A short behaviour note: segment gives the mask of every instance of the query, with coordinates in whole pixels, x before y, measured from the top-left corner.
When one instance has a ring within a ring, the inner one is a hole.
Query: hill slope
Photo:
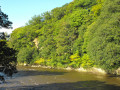
[[[95,66],[100,67],[104,69],[109,72],[110,71],[116,69],[120,66],[120,57],[119,59],[120,53],[120,26],[119,28],[120,20],[119,16],[120,14],[120,1],[118,0],[110,1],[112,0],[74,0],[74,1],[61,7],[58,7],[54,9],[50,12],[46,12],[41,15],[35,16],[30,20],[28,22],[25,27],[22,27],[15,29],[11,35],[11,38],[9,42],[9,46],[19,51],[18,52],[17,56],[18,62],[24,62],[30,64],[38,64],[51,66],[58,67],[68,67],[68,66],[76,68],[81,67],[87,68]],[[34,39],[38,39],[38,47],[33,43]]]

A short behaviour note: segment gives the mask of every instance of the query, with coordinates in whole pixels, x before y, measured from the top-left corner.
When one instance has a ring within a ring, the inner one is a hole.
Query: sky
[[[0,0],[0,4],[2,12],[3,12],[8,15],[9,20],[13,22],[13,29],[3,29],[5,28],[0,29],[0,32],[4,32],[3,31],[8,33],[9,34],[16,28],[24,26],[34,15],[40,15],[45,12],[47,11],[51,11],[53,9],[57,7],[60,7],[67,3],[69,3],[73,1],[74,0]]]

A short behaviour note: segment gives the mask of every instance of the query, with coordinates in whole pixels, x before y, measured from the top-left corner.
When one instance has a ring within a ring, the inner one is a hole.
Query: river
[[[70,71],[64,70],[50,69],[30,67],[18,67],[19,72],[16,74],[14,74],[12,79],[6,79],[6,82],[4,84],[0,84],[0,90],[120,90],[120,78],[118,75],[117,77],[109,75],[102,75],[90,73],[82,72]]]

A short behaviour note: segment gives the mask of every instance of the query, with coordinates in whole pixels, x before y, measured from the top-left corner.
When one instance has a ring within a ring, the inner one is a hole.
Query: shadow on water
[[[112,78],[116,77],[119,77],[120,79],[120,75],[108,75],[108,77],[114,77]]]
[[[26,86],[12,87],[6,88],[8,87],[1,87],[1,89],[0,90],[120,90],[120,86],[117,86],[104,83],[106,82],[96,81],[78,81],[80,82],[66,83],[57,83],[49,84],[45,84],[34,86]]]
[[[31,76],[42,75],[46,75],[50,76],[55,75],[63,75],[68,72],[59,72],[55,71],[57,72],[53,71],[55,72],[47,71],[31,71],[25,70],[27,71],[18,71],[18,73],[14,76],[17,77],[23,77],[28,76],[26,77]]]
[[[62,71],[54,69],[50,69],[46,68],[48,69],[43,68],[39,68],[27,67],[24,66],[24,67],[19,66],[17,69],[18,69],[18,73],[15,74],[15,77],[24,77],[28,76],[26,77],[31,76],[42,75],[46,75],[50,76],[55,75],[63,75],[68,72],[64,71]]]

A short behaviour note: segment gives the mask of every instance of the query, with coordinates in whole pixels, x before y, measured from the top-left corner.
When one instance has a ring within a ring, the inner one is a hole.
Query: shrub
[[[82,61],[81,67],[85,68],[89,68],[94,66],[94,61],[90,59],[90,57],[86,54],[85,53],[81,59]]]
[[[41,65],[45,65],[45,60],[42,58],[39,59],[34,62],[34,64]]]

